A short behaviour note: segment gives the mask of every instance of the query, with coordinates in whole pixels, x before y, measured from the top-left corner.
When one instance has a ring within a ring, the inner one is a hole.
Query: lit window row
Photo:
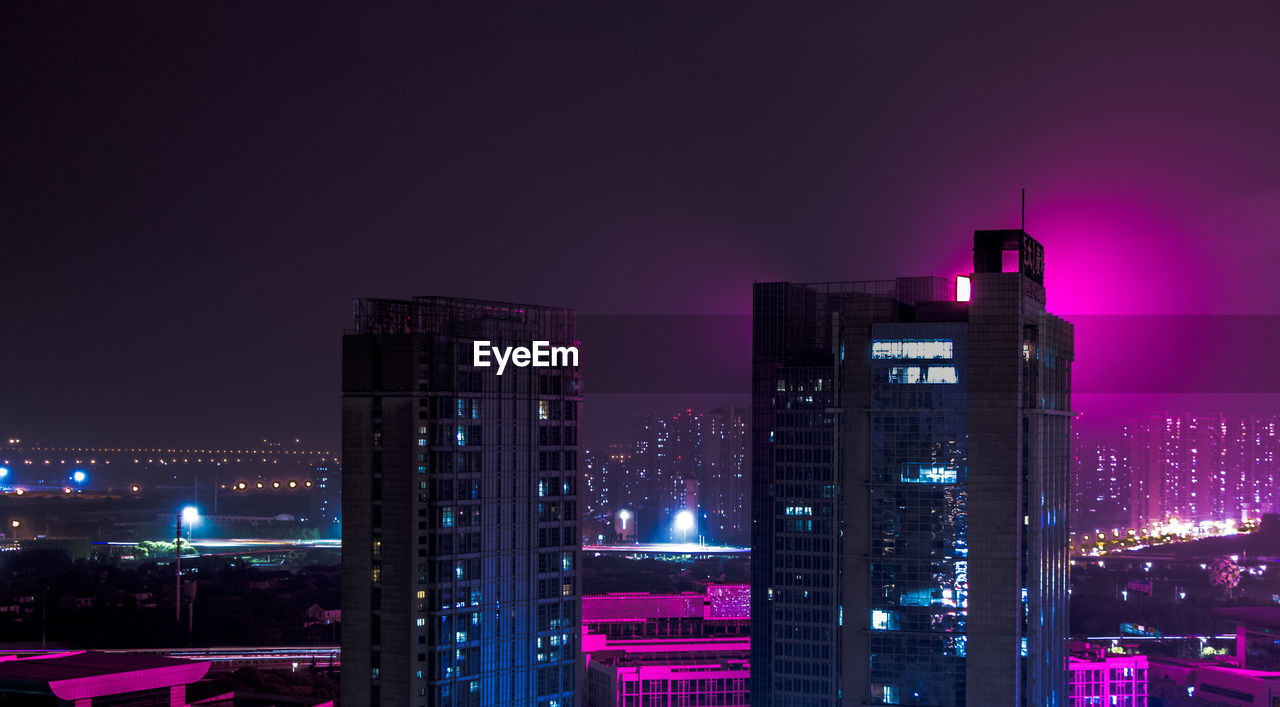
[[[952,339],[897,339],[895,340],[874,340],[872,347],[872,359],[950,359],[954,357],[954,344]]]
[[[894,366],[890,368],[888,381],[892,383],[913,384],[958,384],[958,376],[955,366],[931,366],[927,367],[913,366]]]

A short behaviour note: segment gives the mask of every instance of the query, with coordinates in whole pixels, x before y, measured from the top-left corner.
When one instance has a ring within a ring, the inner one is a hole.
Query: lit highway
[[[750,548],[740,547],[708,545],[693,543],[638,543],[621,545],[584,545],[581,549],[585,552],[603,554],[622,554],[626,555],[637,554],[660,555],[746,555],[750,553]]]
[[[212,662],[212,671],[227,672],[248,666],[264,669],[281,669],[338,668],[340,664],[339,646],[286,647],[254,646],[250,647],[132,649],[125,650],[113,649],[94,649],[100,652],[117,654],[166,656],[183,659],[207,661]],[[49,653],[50,651],[34,649],[0,651],[0,655],[30,656]]]

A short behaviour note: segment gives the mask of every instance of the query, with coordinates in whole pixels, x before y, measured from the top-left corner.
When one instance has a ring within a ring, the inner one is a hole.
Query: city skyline
[[[1100,0],[1042,6],[1007,0],[962,4],[711,2],[508,4],[102,3],[11,0],[0,16],[0,384],[0,703],[232,705],[283,701],[313,707],[867,707],[1195,707],[1280,706],[1280,294],[1274,271],[1280,248],[1280,1]]]

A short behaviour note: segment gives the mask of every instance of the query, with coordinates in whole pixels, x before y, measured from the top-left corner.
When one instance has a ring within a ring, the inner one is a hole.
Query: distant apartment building
[[[1088,532],[1101,528],[1129,527],[1131,512],[1129,507],[1132,494],[1127,449],[1111,444],[1083,439],[1077,431],[1073,436],[1072,463],[1072,504],[1071,523],[1074,531]]]
[[[747,467],[747,419],[745,409],[739,406],[725,406],[706,411],[687,410],[671,415],[646,415],[633,418],[631,448],[625,459],[626,472],[608,486],[616,504],[653,521],[638,528],[642,540],[660,542],[677,539],[671,523],[680,511],[688,511],[696,517],[696,534],[710,542],[722,544],[744,543],[749,539],[750,517],[750,490]]]
[[[1232,416],[1217,414],[1164,413],[1140,416],[1131,420],[1125,429],[1128,463],[1131,470],[1130,496],[1128,502],[1130,525],[1136,528],[1165,523],[1175,518],[1183,522],[1241,520],[1276,511],[1276,485],[1280,478],[1277,467],[1277,417],[1264,418],[1252,415]]]

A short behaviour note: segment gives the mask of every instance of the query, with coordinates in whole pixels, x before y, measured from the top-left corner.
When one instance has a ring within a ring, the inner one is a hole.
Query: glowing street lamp
[[[618,518],[621,522],[621,529],[625,530],[627,526],[627,522],[631,517],[630,511],[626,509],[621,509],[623,510],[618,511]]]
[[[682,542],[687,542],[687,536],[689,531],[695,528],[695,522],[693,514],[688,510],[682,510],[676,515],[675,522],[676,529],[680,531],[682,535]]]
[[[193,526],[199,519],[199,513],[197,508],[193,506],[187,506],[182,511],[182,521],[188,525],[188,541],[191,541],[193,533]]]

